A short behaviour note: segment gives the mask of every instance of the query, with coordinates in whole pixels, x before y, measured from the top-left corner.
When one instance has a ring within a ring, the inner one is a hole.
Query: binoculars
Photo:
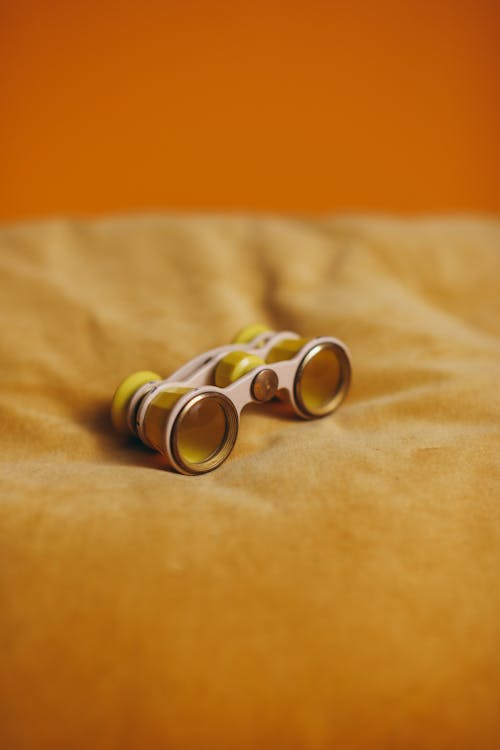
[[[143,443],[164,455],[170,468],[187,475],[201,474],[218,468],[229,455],[236,441],[241,411],[246,404],[267,402],[276,397],[289,402],[294,412],[304,420],[322,417],[334,411],[344,399],[350,384],[351,368],[348,350],[340,340],[330,337],[306,339],[290,331],[275,332],[262,325],[253,325],[240,330],[231,344],[210,350],[190,361],[165,379],[151,371],[139,371],[127,377],[119,386],[114,395],[111,408],[111,416],[114,427],[120,434],[137,436]]]

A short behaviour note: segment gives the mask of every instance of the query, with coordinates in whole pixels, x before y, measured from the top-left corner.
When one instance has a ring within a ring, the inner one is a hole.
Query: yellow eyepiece
[[[255,339],[262,334],[270,330],[269,327],[264,324],[257,323],[249,325],[239,330],[235,335],[232,340],[232,344],[242,344],[249,343]]]
[[[232,351],[220,360],[215,370],[215,376],[214,381],[216,386],[223,388],[234,382],[257,367],[266,364],[264,360],[256,355],[247,353],[242,351]]]
[[[149,371],[140,371],[130,375],[122,381],[116,390],[111,405],[111,420],[117,432],[123,435],[132,434],[128,422],[128,409],[131,401],[137,390],[147,383],[161,380],[161,376],[156,373]]]

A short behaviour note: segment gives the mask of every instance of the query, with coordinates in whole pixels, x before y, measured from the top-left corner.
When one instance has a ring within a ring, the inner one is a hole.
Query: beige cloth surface
[[[147,749],[498,748],[500,741],[500,222],[475,218],[400,220],[347,217],[318,220],[148,216],[94,221],[50,221],[0,228],[1,389],[0,604],[0,747],[4,749]],[[229,340],[239,327],[258,320],[307,335],[337,335],[347,343],[353,356],[353,385],[348,399],[333,417],[307,423],[282,417],[273,407],[244,414],[236,450],[219,470],[201,477],[185,477],[161,470],[161,458],[136,442],[118,438],[111,430],[107,409],[116,384],[132,370],[147,368],[167,374],[193,356]]]

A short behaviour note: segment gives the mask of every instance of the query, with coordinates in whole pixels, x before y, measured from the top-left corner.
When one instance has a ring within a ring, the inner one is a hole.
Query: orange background
[[[60,213],[98,213],[148,209],[304,211],[381,210],[500,210],[500,108],[499,59],[500,3],[494,0],[391,0],[347,2],[199,0],[97,2],[0,0],[0,219]]]

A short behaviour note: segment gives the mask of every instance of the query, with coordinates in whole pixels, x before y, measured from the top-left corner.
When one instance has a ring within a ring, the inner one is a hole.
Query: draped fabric
[[[0,746],[6,749],[175,749],[490,748],[498,745],[500,725],[500,222],[472,217],[401,219],[346,216],[320,219],[155,215],[94,220],[53,220],[0,227],[0,432]],[[237,329],[255,321],[308,336],[333,335],[344,340],[352,354],[353,382],[347,399],[334,415],[309,423],[288,416],[273,403],[244,411],[236,448],[220,469],[197,478],[164,471],[161,457],[138,442],[113,434],[108,409],[116,385],[131,371],[149,369],[167,375],[195,355],[229,341]]]

